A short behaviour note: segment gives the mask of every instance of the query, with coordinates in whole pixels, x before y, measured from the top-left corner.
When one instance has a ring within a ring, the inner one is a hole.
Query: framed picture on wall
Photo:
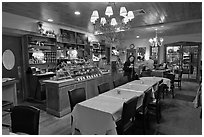
[[[140,56],[142,60],[143,59],[145,58],[146,51],[146,47],[137,47],[137,56]]]

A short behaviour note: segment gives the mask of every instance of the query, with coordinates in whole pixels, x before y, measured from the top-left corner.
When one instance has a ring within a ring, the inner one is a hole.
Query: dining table
[[[79,130],[81,135],[107,135],[105,134],[113,135],[117,135],[116,126],[116,122],[121,119],[122,111],[124,102],[129,100],[134,97],[138,97],[137,108],[141,106],[142,104],[145,92],[152,88],[152,93],[153,91],[153,86],[158,85],[158,84],[161,79],[156,77],[152,78],[143,77],[139,79],[141,80],[135,80],[131,82],[129,82],[125,84],[94,97],[79,103],[75,105],[75,106],[71,114],[73,118],[72,129],[72,134],[74,134]]]

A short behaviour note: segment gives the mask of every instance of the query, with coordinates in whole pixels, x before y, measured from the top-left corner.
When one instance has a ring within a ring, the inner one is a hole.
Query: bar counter
[[[68,95],[68,91],[73,89],[76,88],[84,87],[86,92],[86,99],[88,99],[98,95],[98,90],[97,86],[102,83],[104,82],[108,82],[112,88],[113,86],[112,81],[112,77],[110,73],[108,72],[106,72],[101,75],[97,77],[92,78],[79,81],[77,81],[74,79],[69,79],[54,81],[56,80],[44,80],[43,82],[45,83],[46,89],[46,112],[54,115],[58,117],[61,117],[71,112],[70,103]]]

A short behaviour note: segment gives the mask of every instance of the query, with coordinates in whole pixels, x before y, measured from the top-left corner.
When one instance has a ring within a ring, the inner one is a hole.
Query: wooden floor
[[[186,103],[185,101],[181,100],[172,99],[170,95],[169,96],[168,94],[164,100],[165,101],[167,106],[169,102],[169,106],[172,107],[170,104],[174,104],[171,102],[177,103],[177,105],[180,104],[180,107],[184,108],[184,106],[186,107],[185,110],[181,110],[181,111],[185,111],[186,109],[190,109],[187,112],[188,113],[195,114],[195,116],[185,121],[185,126],[182,127],[182,123],[183,121],[182,117],[182,113],[186,113],[184,112],[178,112],[181,108],[178,109],[178,111],[171,111],[171,109],[175,110],[175,108],[168,108],[168,112],[166,109],[162,111],[162,115],[163,115],[161,123],[159,125],[155,123],[154,121],[152,126],[156,132],[154,131],[148,134],[152,134],[154,135],[160,133],[169,135],[173,134],[202,134],[202,120],[199,119],[199,109],[192,108],[191,104],[193,103],[191,102]],[[39,134],[42,135],[71,135],[71,127],[70,114],[67,115],[61,118],[56,117],[52,115],[46,113],[43,108],[40,113],[40,117]],[[182,93],[186,95],[195,96],[198,85],[197,83],[184,82],[183,84],[182,82],[182,90],[175,89],[176,94],[177,93]],[[7,115],[2,118],[2,123],[5,123],[10,124],[10,115]],[[33,102],[24,102],[24,104],[29,105],[33,105],[35,106],[40,104],[33,104]],[[173,122],[171,121],[176,119],[177,124],[176,125],[172,123]],[[170,116],[166,117],[165,115],[174,115],[170,117]],[[182,133],[181,132],[176,129],[181,129]],[[189,125],[194,125],[194,127],[188,126]],[[192,131],[189,133],[190,129]],[[169,127],[165,126],[168,125]],[[191,115],[188,116],[191,117]],[[177,127],[178,124],[178,128]]]

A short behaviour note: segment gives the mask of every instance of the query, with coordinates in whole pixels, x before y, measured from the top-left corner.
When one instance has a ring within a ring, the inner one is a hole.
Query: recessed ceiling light
[[[165,27],[163,25],[160,27]]]
[[[136,38],[139,38],[141,36],[137,35]]]
[[[49,22],[53,22],[53,19],[49,18],[48,20]]]
[[[75,11],[75,15],[80,15],[80,12],[79,11]]]

